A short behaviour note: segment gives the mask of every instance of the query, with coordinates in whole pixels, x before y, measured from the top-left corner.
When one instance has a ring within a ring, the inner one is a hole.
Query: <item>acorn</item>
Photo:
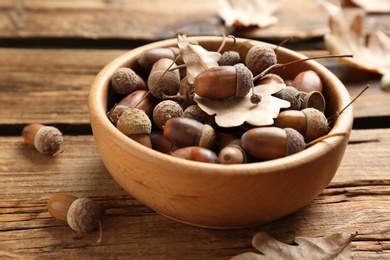
[[[151,94],[158,99],[165,99],[166,96],[176,95],[180,88],[180,76],[179,71],[176,70],[170,71],[169,68],[171,64],[173,68],[177,66],[172,60],[166,59],[159,59],[153,66],[150,73],[147,81],[147,85]]]
[[[296,110],[289,110],[280,112],[276,119],[275,117],[273,126],[284,128],[293,128],[303,135],[306,142],[310,142],[318,138],[327,134],[329,130],[328,122],[324,114],[320,111],[314,108],[307,108],[300,111]]]
[[[269,73],[260,78],[260,79],[257,83],[258,85],[267,84],[285,84],[283,78],[276,74],[272,73]]]
[[[121,95],[126,95],[136,90],[140,90],[142,89],[146,90],[147,88],[145,81],[136,73],[131,69],[126,67],[122,67],[122,68],[117,69],[113,74],[111,78],[111,86],[113,90],[117,93]]]
[[[323,88],[321,79],[317,73],[311,70],[307,70],[299,73],[293,80],[291,84],[294,87],[300,91],[307,92],[317,91],[322,93]]]
[[[218,156],[211,150],[203,147],[195,146],[190,146],[188,147],[184,147],[176,150],[171,153],[172,156],[179,158],[195,161],[200,162],[213,163],[217,163],[218,161]]]
[[[24,141],[28,146],[33,147],[42,154],[55,156],[63,152],[63,142],[64,142],[62,134],[56,127],[51,126],[47,126],[40,124],[29,124],[23,128],[22,133],[22,137]]]
[[[144,111],[148,116],[152,116],[153,110],[158,101],[153,95],[148,94],[148,90],[137,90],[122,98],[118,103],[118,105],[122,105],[126,106],[130,108],[134,108],[135,107]]]
[[[232,97],[245,97],[249,92],[251,88],[254,88],[253,79],[253,75],[245,65],[241,63],[231,66],[223,66],[213,67],[204,71],[197,76],[194,81],[195,93],[202,97],[212,99],[224,99]]]
[[[143,110],[136,108],[131,108],[124,111],[117,121],[117,129],[135,141],[146,146],[150,148],[152,147],[151,141],[149,135],[152,129],[152,124],[149,118]]]
[[[180,147],[195,146],[199,146],[207,148],[212,149],[215,144],[216,138],[214,129],[209,125],[200,123],[200,122],[190,118],[175,117],[177,118],[172,118],[167,121],[164,128],[164,135],[167,140],[172,143]]]
[[[125,110],[130,109],[128,106],[121,105],[117,104],[116,103],[108,113],[107,111],[107,115],[111,122],[116,126],[118,119],[123,113]]]
[[[191,118],[196,120],[204,124],[207,124],[211,126],[215,124],[214,116],[208,114],[204,111],[196,104],[188,106],[185,110],[184,110],[182,115],[180,116],[186,118]]]
[[[156,130],[151,132],[150,137],[152,145],[152,149],[166,154],[171,154],[171,152],[179,148],[175,145],[174,145],[165,138],[162,130]]]
[[[259,74],[269,67],[276,64],[277,62],[277,57],[274,50],[270,46],[263,44],[257,44],[250,48],[245,58],[245,64],[252,73],[253,75],[257,75]]]
[[[156,105],[153,111],[153,120],[158,129],[162,129],[164,128],[166,121],[170,119],[175,117],[179,117],[183,114],[183,110],[181,106],[176,102],[172,100],[165,100],[163,101],[162,101]]]
[[[174,47],[170,48],[162,48],[158,47],[160,48],[155,48],[144,51],[137,57],[137,60],[141,67],[145,69],[150,70],[155,63],[159,60],[163,58],[167,58],[174,61],[180,52],[180,50],[179,49]]]
[[[226,51],[224,52],[223,52],[219,60],[218,61],[218,65],[223,66],[233,66],[241,62],[241,59],[239,53],[236,51]]]
[[[281,158],[289,155],[294,154],[305,149],[306,145],[304,138],[299,132],[294,129],[290,128],[266,127],[258,127],[249,130],[244,133],[241,138],[242,143],[241,144],[243,149],[250,155],[260,160],[271,160]]]
[[[290,106],[288,109],[294,110],[298,110],[301,109],[302,103],[301,93],[295,88],[291,86],[286,86],[279,91],[272,95],[283,100],[290,102]]]
[[[103,210],[96,202],[89,198],[78,198],[72,195],[68,194],[56,194],[50,198],[47,204],[47,207],[49,214],[58,220],[66,222],[72,229],[78,232],[92,232],[100,225],[103,214]]]
[[[221,150],[218,155],[218,157],[219,163],[224,164],[239,164],[246,163],[247,161],[247,156],[244,150],[241,145],[241,141],[240,139],[236,139],[223,148]]]

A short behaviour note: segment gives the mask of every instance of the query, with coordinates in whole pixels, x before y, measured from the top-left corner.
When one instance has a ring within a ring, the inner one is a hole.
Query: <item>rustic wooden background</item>
[[[191,35],[219,35],[225,33],[277,42],[293,35],[293,39],[286,46],[309,56],[326,54],[321,35],[327,31],[327,15],[306,1],[283,1],[279,25],[264,29],[233,30],[224,27],[222,22],[215,14],[216,1],[204,0],[187,0],[184,6],[180,0],[125,1],[117,0],[60,1],[56,0],[1,0],[0,5],[0,239],[0,258],[51,258],[56,259],[77,258],[200,259],[226,259],[243,252],[252,251],[251,239],[256,232],[263,231],[288,244],[297,236],[323,236],[334,232],[360,233],[353,242],[355,259],[390,259],[390,130],[390,93],[381,91],[379,75],[350,68],[333,59],[320,61],[340,78],[354,98],[368,83],[372,87],[358,99],[354,106],[355,124],[342,165],[327,189],[308,206],[276,222],[254,228],[231,230],[217,230],[198,228],[179,223],[159,215],[136,201],[116,184],[102,164],[90,130],[87,106],[87,98],[90,84],[101,68],[114,58],[139,45],[160,39],[172,37],[178,32],[185,32]],[[99,233],[77,234],[64,224],[52,219],[46,210],[47,199],[60,191],[95,199],[107,209],[103,224],[103,243],[95,245]],[[58,126],[65,135],[65,152],[56,158],[46,157],[25,146],[20,136],[21,130],[28,123],[40,123]],[[384,30],[389,20],[389,14],[369,14],[370,18],[380,21]],[[349,6],[347,12],[351,15],[362,10]],[[314,9],[305,15],[301,12]]]

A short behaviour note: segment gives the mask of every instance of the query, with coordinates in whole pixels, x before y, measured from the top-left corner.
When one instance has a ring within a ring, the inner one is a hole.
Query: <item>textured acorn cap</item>
[[[148,78],[147,85],[149,89],[151,94],[156,98],[160,99],[164,99],[165,94],[166,95],[176,95],[180,89],[180,80],[176,73],[172,71],[168,71],[164,74],[165,71],[161,70],[158,70],[151,73]]]
[[[305,149],[306,148],[306,144],[303,136],[296,130],[292,128],[284,128],[284,131],[285,129],[287,135],[287,139],[286,156],[299,152]]]
[[[164,100],[156,105],[153,111],[153,120],[156,125],[159,129],[163,129],[167,120],[168,120],[175,117],[179,117],[183,114],[183,110],[181,106],[175,101],[171,100]]]
[[[138,75],[131,69],[129,68],[123,67],[118,69],[114,72],[114,73],[111,78],[111,85],[114,91],[119,94],[124,95],[128,94],[135,90],[137,86],[139,79]]]
[[[74,230],[78,232],[91,232],[97,228],[102,217],[103,211],[99,205],[98,205],[92,200],[88,198],[78,198],[73,202],[69,208],[67,215],[67,222],[70,227]]]
[[[289,109],[296,110],[300,110],[302,103],[301,93],[295,88],[291,86],[286,86],[278,92],[274,94],[275,96],[279,98],[287,101],[290,102],[290,106]]]
[[[325,99],[321,92],[317,91],[313,91],[308,93],[303,94],[304,98],[303,96],[302,106],[301,109],[310,108],[310,107],[315,108],[320,111],[323,112],[325,111]]]
[[[312,141],[328,133],[329,128],[327,119],[326,118],[324,114],[320,111],[314,108],[306,108],[301,111],[306,115],[307,129],[305,135],[305,141],[308,142]]]
[[[216,136],[214,128],[207,124],[204,124],[203,128],[199,142],[199,146],[202,147],[210,149],[212,149],[216,142]]]
[[[152,129],[152,124],[149,118],[144,111],[136,108],[131,108],[129,109],[124,111],[117,121],[117,126],[118,130],[119,130],[126,135],[141,134],[150,134]]]
[[[236,75],[237,81],[237,85],[235,97],[245,97],[249,92],[252,87],[254,87],[253,78],[253,74],[244,64],[240,63],[233,66],[236,68],[236,72],[237,76]]]
[[[227,51],[223,52],[219,60],[218,61],[218,65],[223,66],[228,66],[228,65],[232,66],[236,64],[241,62],[240,56],[238,52],[236,51]]]
[[[269,46],[262,44],[258,44],[254,46],[248,51],[248,52],[245,59],[245,63],[248,68],[253,74],[253,75],[257,75],[259,74],[269,67],[277,63],[277,58],[275,53],[273,49]]]

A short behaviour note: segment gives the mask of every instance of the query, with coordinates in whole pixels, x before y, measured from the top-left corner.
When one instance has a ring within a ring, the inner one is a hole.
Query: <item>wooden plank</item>
[[[220,35],[224,33],[232,33],[238,36],[252,38],[275,39],[279,40],[291,37],[296,40],[318,37],[329,31],[328,24],[328,14],[315,2],[308,2],[304,0],[291,1],[285,0],[280,1],[279,10],[274,14],[278,19],[278,23],[272,26],[264,28],[253,27],[245,28],[226,28],[218,15],[218,1],[198,0],[187,0],[184,5],[180,0],[127,1],[113,0],[109,1],[97,0],[80,1],[74,0],[69,1],[51,0],[28,1],[18,0],[3,0],[0,4],[0,38],[29,38],[33,37],[48,38],[77,38],[100,39],[137,39],[152,40],[175,37],[176,33],[186,33],[190,35]],[[358,13],[362,13],[360,9],[348,7],[344,10],[349,19]],[[376,15],[375,18],[379,25],[388,23],[388,17]],[[387,30],[386,26],[381,25],[380,28]]]
[[[255,251],[251,245],[251,239],[256,232],[263,231],[286,243],[291,243],[296,236],[322,236],[337,232],[360,233],[352,243],[355,259],[387,259],[390,255],[390,232],[388,228],[390,223],[390,165],[387,156],[390,150],[390,129],[382,130],[354,130],[343,160],[334,180],[322,194],[306,207],[282,219],[263,226],[244,229],[226,230],[214,230],[195,227],[179,223],[162,216],[142,205],[121,189],[110,176],[101,161],[92,136],[65,136],[66,145],[64,153],[54,158],[38,154],[33,148],[25,146],[20,137],[0,137],[0,219],[0,257],[71,258],[85,258],[98,257],[150,259],[211,259],[225,259],[247,251]],[[58,192],[65,192],[80,196],[92,197],[107,210],[103,222],[103,240],[100,245],[96,245],[98,233],[77,234],[64,224],[52,219],[45,208],[48,198]]]

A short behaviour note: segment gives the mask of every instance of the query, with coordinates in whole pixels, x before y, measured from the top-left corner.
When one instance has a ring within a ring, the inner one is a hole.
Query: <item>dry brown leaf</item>
[[[245,122],[255,126],[273,125],[273,118],[277,117],[281,108],[286,108],[290,106],[290,102],[271,96],[275,93],[281,90],[286,84],[263,84],[255,87],[254,92],[260,95],[262,99],[260,103],[256,105],[251,103],[250,98],[252,95],[251,91],[245,98],[233,98],[218,100],[203,98],[197,95],[195,95],[194,99],[202,110],[211,115],[216,115],[215,120],[216,124],[222,127],[233,127],[241,125]]]
[[[250,260],[273,259],[283,259],[296,260],[307,259],[318,260],[322,259],[326,260],[331,259],[343,260],[352,259],[351,247],[352,247],[351,241],[356,237],[357,233],[352,235],[345,233],[337,233],[322,237],[313,238],[303,237],[298,237],[293,241],[298,245],[289,245],[278,241],[263,232],[258,232],[253,238],[252,245],[263,254],[260,254],[249,252],[238,255],[232,258],[232,260]]]
[[[206,50],[202,46],[198,45],[190,44],[184,35],[178,34],[178,46],[181,52],[182,58],[186,65],[187,73],[187,81],[192,85],[196,76],[200,73],[210,68],[218,66],[218,61],[222,55],[220,53]]]
[[[363,16],[357,15],[349,25],[343,14],[341,7],[338,6],[326,1],[321,1],[322,6],[327,10],[330,15],[330,26],[331,32],[326,34],[324,37],[326,47],[331,54],[353,54],[354,58],[352,59],[342,59],[343,62],[361,69],[381,74],[386,74],[390,73],[390,37],[379,30],[375,30],[370,33],[366,44],[366,36],[363,30]]]
[[[278,23],[278,18],[274,15],[279,9],[279,1],[273,0],[249,0],[245,1],[239,0],[219,0],[218,5],[219,16],[225,21],[225,25],[229,27],[233,26],[237,27],[242,26],[246,27],[250,26],[267,27],[274,24]]]

